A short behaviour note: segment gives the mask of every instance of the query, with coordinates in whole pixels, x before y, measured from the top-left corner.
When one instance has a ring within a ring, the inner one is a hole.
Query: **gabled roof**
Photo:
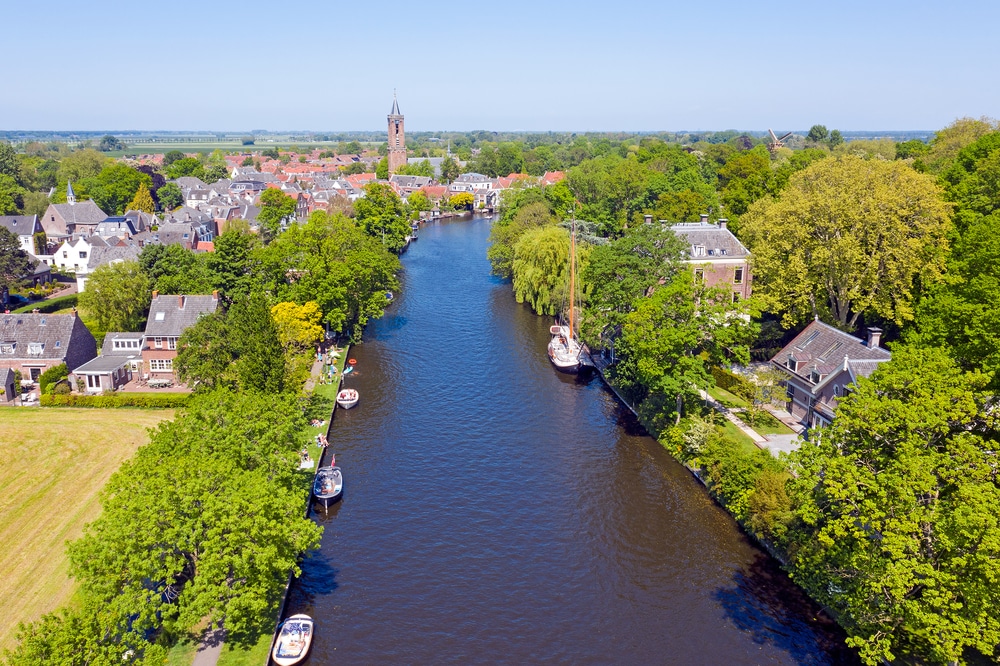
[[[0,359],[37,360],[64,360],[70,351],[71,340],[76,338],[86,345],[89,338],[89,347],[93,347],[93,353],[89,357],[96,355],[96,341],[76,314],[47,314],[21,313],[21,314],[0,314],[0,343],[15,343],[14,354],[4,354],[0,351]]]
[[[91,200],[87,200],[71,204],[67,203],[63,204],[50,204],[50,208],[55,210],[65,221],[69,225],[73,225],[86,224],[87,225],[100,223],[109,216],[102,210]]]
[[[215,296],[192,295],[159,295],[151,301],[145,334],[148,337],[178,337],[188,328],[198,321],[201,316],[214,312],[218,305],[218,300]]]
[[[778,353],[770,360],[785,371],[807,379],[815,371],[825,380],[817,383],[817,388],[825,383],[828,378],[842,371],[850,372],[852,380],[870,375],[880,363],[891,360],[891,352],[881,347],[869,347],[866,341],[821,322],[817,319],[812,322]],[[799,365],[794,372],[788,367],[786,362],[790,356]]]
[[[5,228],[12,233],[18,236],[29,236],[35,233],[42,231],[37,215],[5,215],[0,217],[0,226]]]

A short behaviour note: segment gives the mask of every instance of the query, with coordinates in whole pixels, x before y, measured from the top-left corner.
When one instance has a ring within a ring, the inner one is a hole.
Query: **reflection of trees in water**
[[[294,580],[290,589],[283,617],[299,613],[312,614],[314,600],[318,597],[327,595],[335,591],[338,587],[336,580],[338,570],[332,566],[328,557],[320,550],[307,555],[301,564],[302,575]]]
[[[775,561],[760,553],[748,567],[736,572],[733,586],[717,590],[713,595],[721,604],[726,616],[737,627],[751,636],[757,644],[771,646],[786,652],[799,664],[860,664],[856,653],[845,645],[846,633],[798,588],[791,582]]]

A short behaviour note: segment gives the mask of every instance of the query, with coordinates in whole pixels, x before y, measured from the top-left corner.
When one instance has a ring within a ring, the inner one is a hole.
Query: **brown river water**
[[[307,664],[433,664],[554,663],[587,664],[810,664],[855,663],[842,634],[708,496],[703,487],[638,426],[596,375],[575,377],[554,372],[545,354],[550,322],[515,302],[510,285],[491,276],[485,255],[490,218],[431,223],[403,257],[403,289],[382,319],[369,324],[364,343],[351,349],[357,370],[345,383],[360,391],[360,404],[351,411],[338,410],[329,437],[345,478],[343,500],[326,510],[315,504],[312,515],[325,529],[321,549],[304,560],[302,577],[293,583],[285,615],[306,612],[317,621],[317,637]]]

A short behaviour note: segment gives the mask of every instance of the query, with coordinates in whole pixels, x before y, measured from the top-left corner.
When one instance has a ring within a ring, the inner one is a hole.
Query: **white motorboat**
[[[324,508],[328,508],[330,504],[336,501],[341,495],[343,487],[343,478],[341,468],[334,466],[320,467],[317,471],[314,481],[313,493],[317,500],[323,503]]]
[[[272,652],[272,660],[279,666],[293,666],[303,660],[309,652],[314,632],[314,622],[310,616],[302,614],[297,614],[286,619],[282,624]]]
[[[360,396],[356,389],[347,388],[338,392],[336,399],[337,404],[344,409],[350,409],[357,405]]]

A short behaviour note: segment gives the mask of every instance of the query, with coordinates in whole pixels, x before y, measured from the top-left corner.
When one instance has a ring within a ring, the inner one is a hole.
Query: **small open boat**
[[[280,666],[292,666],[302,661],[306,656],[310,648],[313,636],[314,623],[310,615],[298,614],[287,618],[282,624],[276,642],[272,651],[272,661]]]
[[[324,508],[328,508],[330,504],[339,499],[343,488],[343,476],[340,468],[336,466],[319,467],[314,480],[313,493],[317,500],[323,503]]]
[[[348,388],[349,389],[343,389],[337,394],[336,401],[338,405],[345,409],[350,409],[357,405],[359,398],[359,394],[357,390]]]

